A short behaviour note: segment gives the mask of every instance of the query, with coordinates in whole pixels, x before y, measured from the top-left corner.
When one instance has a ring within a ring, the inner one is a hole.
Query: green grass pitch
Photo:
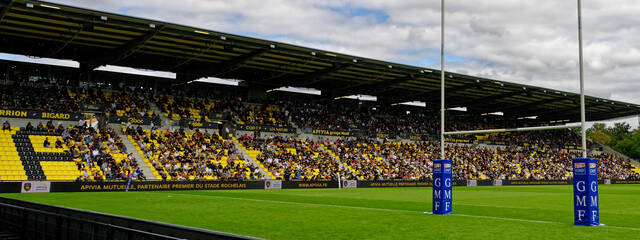
[[[425,211],[431,211],[431,188],[314,189],[197,191],[82,193],[18,194],[0,194],[6,197],[127,216],[269,239],[640,239],[640,185],[600,185],[600,220],[607,226],[595,227],[585,227],[573,226],[572,188],[568,185],[554,186],[454,187],[454,209],[452,215],[444,216],[424,214]]]

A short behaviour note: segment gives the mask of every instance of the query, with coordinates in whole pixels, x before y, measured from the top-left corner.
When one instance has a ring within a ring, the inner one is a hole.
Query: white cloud
[[[166,1],[157,0],[137,1],[115,0],[93,1],[71,0],[57,0],[61,3],[171,22],[226,32],[253,36],[339,52],[417,65],[421,63],[424,67],[439,68],[440,20],[440,1],[408,0],[399,1],[377,0],[345,0],[309,1],[264,0],[260,1],[226,0],[212,1],[202,0]],[[575,1],[542,0],[538,1],[504,0],[459,0],[447,1],[446,22],[447,54],[463,60],[449,63],[447,69],[452,71],[502,80],[559,89],[574,92],[578,92],[577,13]],[[604,0],[583,1],[585,70],[586,92],[592,95],[636,103],[640,103],[640,86],[637,75],[640,70],[640,41],[634,36],[640,36],[640,18],[636,17],[640,9],[640,2],[631,0],[619,0],[614,3]],[[371,20],[370,16],[351,17],[330,9],[348,7],[383,11],[388,17],[387,21],[380,23]]]

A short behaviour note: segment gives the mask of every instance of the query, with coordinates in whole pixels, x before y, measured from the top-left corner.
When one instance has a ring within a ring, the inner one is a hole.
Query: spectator
[[[3,124],[2,129],[5,131],[9,131],[11,130],[11,126],[9,122],[8,121],[7,119]]]
[[[43,143],[43,147],[45,148],[49,148],[50,147],[50,143],[48,139],[48,137],[46,138],[45,139]]]

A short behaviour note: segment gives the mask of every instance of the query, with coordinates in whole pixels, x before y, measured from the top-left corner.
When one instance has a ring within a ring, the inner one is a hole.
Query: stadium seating
[[[166,130],[162,131],[155,129],[125,129],[126,133],[144,159],[156,172],[162,179],[172,180],[256,180],[261,179],[255,167],[249,164],[239,156],[232,143],[223,139],[216,133],[210,133],[180,131],[170,132]]]
[[[156,102],[161,108],[164,116],[176,121],[182,120],[211,122],[215,118],[224,118],[227,114],[238,124],[262,125],[285,126],[291,126],[286,110],[277,106],[264,104],[248,103],[244,103],[235,99],[228,98],[214,99],[203,99],[184,97],[175,97],[163,95],[156,98]]]
[[[340,139],[334,142],[324,141],[325,147],[343,163],[361,180],[382,180],[393,179],[416,180],[426,178],[427,174],[431,172],[430,167],[430,159],[434,159],[431,151],[436,148],[420,144],[393,142],[388,141],[380,142],[373,139]]]
[[[276,179],[295,180],[326,180],[337,179],[338,175],[346,176],[350,171],[344,168],[331,156],[326,152],[321,150],[318,144],[312,141],[278,136],[265,139],[256,139],[251,136],[244,135],[239,139],[243,146],[258,152],[255,159],[266,168],[272,177]]]
[[[274,136],[262,139],[244,136],[225,141],[216,133],[206,133],[196,129],[169,131],[165,130],[136,128],[127,129],[126,134],[138,152],[156,177],[171,180],[231,180],[260,179],[257,169],[262,169],[271,179],[312,180],[335,179],[339,175],[347,179],[374,180],[402,179],[406,180],[427,179],[431,177],[431,160],[440,158],[438,142],[398,140],[395,136],[419,135],[429,139],[439,133],[438,117],[427,111],[412,112],[393,108],[378,108],[355,101],[337,101],[330,103],[284,100],[280,98],[271,98],[264,102],[250,103],[235,95],[198,97],[167,91],[156,94],[126,87],[105,89],[47,86],[29,83],[24,86],[15,86],[11,92],[3,88],[0,104],[3,108],[51,111],[78,111],[88,105],[102,105],[109,116],[130,117],[157,117],[151,109],[152,102],[156,103],[167,118],[178,121],[212,122],[221,118],[233,124],[266,125],[321,129],[347,129],[359,136],[329,140],[316,136]],[[113,129],[90,130],[76,127],[54,127],[51,121],[33,128],[5,130],[0,141],[0,180],[125,180],[129,173],[141,174],[137,164]],[[571,179],[570,159],[578,156],[579,135],[569,130],[554,131],[510,132],[451,137],[451,142],[480,144],[449,144],[444,157],[454,161],[454,177],[460,179]],[[630,166],[626,159],[594,151],[593,155],[601,161],[599,174],[602,178],[621,179],[640,179],[640,169]],[[470,119],[452,115],[447,121],[447,130],[467,130],[506,127],[494,118]],[[235,147],[234,140],[258,165],[249,165]],[[394,133],[392,137],[377,140],[375,133]],[[49,146],[45,147],[45,138]]]
[[[217,110],[221,110],[226,108],[220,106],[225,103],[221,101],[205,101],[200,99],[188,98],[176,98],[168,96],[164,96],[160,97],[156,97],[155,101],[160,107],[164,116],[176,121],[184,120],[212,122],[209,116]]]
[[[27,180],[27,177],[19,155],[13,140],[13,137],[19,128],[14,127],[9,131],[0,130],[0,180],[5,181],[14,181]]]
[[[241,141],[234,137],[232,137],[232,140],[236,142],[240,146],[241,146],[244,151],[248,154],[250,158],[255,160],[258,156],[262,154],[262,152],[253,148],[247,148]],[[272,179],[276,179],[276,177],[273,172],[268,170],[263,164],[261,161],[256,161],[259,167],[265,171],[269,176]]]

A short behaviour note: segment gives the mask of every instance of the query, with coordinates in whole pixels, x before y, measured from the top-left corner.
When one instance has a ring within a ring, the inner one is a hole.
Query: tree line
[[[587,129],[587,135],[591,140],[610,147],[615,150],[633,159],[640,160],[640,128],[633,130],[628,123],[620,122],[622,123],[616,123],[612,126],[607,127],[605,123],[595,123],[591,128]]]

